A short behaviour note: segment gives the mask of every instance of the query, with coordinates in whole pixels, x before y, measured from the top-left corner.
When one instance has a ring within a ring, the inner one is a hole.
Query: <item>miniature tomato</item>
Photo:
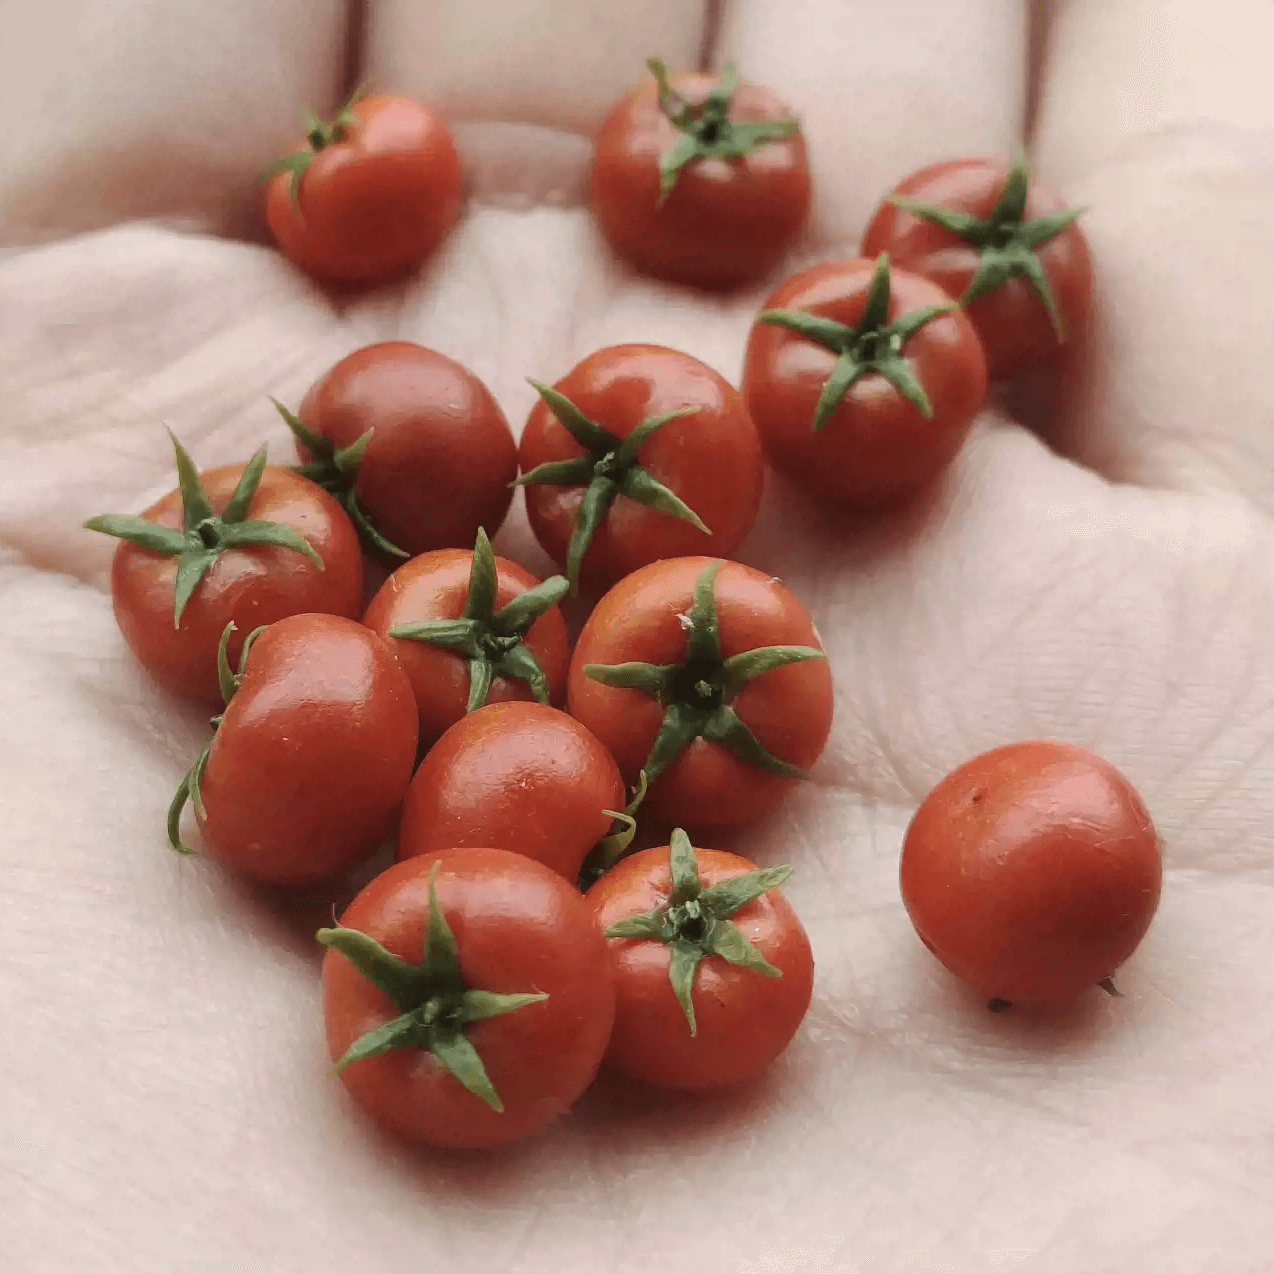
[[[604,940],[587,903],[569,883],[549,868],[506,850],[474,848],[433,860],[415,859],[397,864],[371,882],[350,904],[338,928],[319,931],[318,938],[328,949],[323,966],[324,1011],[329,1052],[351,1096],[377,1123],[405,1139],[447,1148],[490,1148],[532,1134],[569,1109],[592,1081],[607,1046],[614,1017],[614,989]]]
[[[238,660],[245,633],[297,612],[327,612],[356,618],[362,602],[363,562],[354,528],[334,499],[316,485],[284,468],[267,467],[265,446],[245,465],[224,466],[199,474],[182,446],[173,438],[180,485],[138,517],[107,515],[88,520],[87,527],[122,539],[114,557],[111,577],[115,616],[125,640],[141,664],[171,692],[213,705],[220,702],[217,666],[217,645],[230,622],[238,629],[230,644],[231,659]]]
[[[466,713],[491,702],[534,699],[542,703],[561,703],[570,659],[570,641],[557,603],[568,589],[560,576],[542,582],[514,562],[495,557],[485,533],[480,530],[474,551],[442,550],[424,554],[404,564],[386,580],[367,608],[363,623],[389,640],[411,682],[418,707],[421,743],[428,746]]]
[[[280,249],[298,267],[319,281],[352,284],[384,282],[408,272],[436,249],[460,215],[463,199],[463,174],[451,132],[439,114],[416,101],[402,97],[374,96],[350,102],[328,123],[309,115],[310,129],[294,150],[267,169],[266,218]]]
[[[275,403],[297,438],[303,474],[334,494],[350,514],[366,542],[392,556],[407,557],[435,549],[468,547],[482,526],[493,536],[507,514],[517,473],[517,445],[500,407],[480,380],[457,362],[411,341],[392,341],[361,348],[340,361],[310,388],[295,415]]]
[[[1075,222],[1082,210],[1070,209],[1059,194],[1031,179],[1024,159],[1011,166],[997,159],[970,158],[937,163],[903,180],[881,206],[864,233],[861,251],[870,258],[886,251],[901,269],[927,277],[963,304],[985,348],[990,376],[999,379],[1032,364],[1051,362],[1083,336],[1092,302],[1093,272],[1085,237]]]
[[[412,781],[404,806],[398,841],[399,860],[455,848],[490,847],[510,850],[542,863],[575,884],[587,856],[612,834],[614,817],[625,809],[625,789],[615,762],[597,738],[566,713],[539,703],[507,702],[489,705],[465,716],[447,730],[429,752]]]
[[[169,841],[180,850],[179,821],[186,798],[193,804],[207,850],[239,873],[269,884],[302,884],[325,877],[367,856],[392,833],[416,761],[417,723],[411,688],[387,643],[353,619],[308,613],[279,620],[248,640],[239,676],[231,678],[223,651],[219,663],[227,704],[210,745],[183,781],[169,813]]]
[[[644,809],[674,824],[705,828],[733,828],[755,822],[771,811],[820,756],[831,728],[832,680],[815,628],[803,607],[779,581],[742,564],[697,557],[658,562],[626,578],[602,598],[583,628],[570,666],[568,709],[610,749],[627,784],[636,785],[643,770],[650,785]]]
[[[623,345],[594,352],[551,389],[532,381],[541,397],[526,422],[519,455],[530,525],[543,547],[565,570],[574,590],[581,578],[589,591],[601,591],[638,568],[659,559],[705,552],[730,557],[744,541],[757,517],[764,477],[761,443],[741,395],[711,368],[688,355],[659,346]]]
[[[670,78],[662,61],[647,62],[653,77],[616,106],[596,136],[590,183],[590,205],[613,249],[641,272],[673,282],[713,288],[730,287],[763,277],[782,257],[806,222],[810,197],[810,180],[804,140],[788,109],[764,88],[738,82],[737,70],[731,65],[719,76],[691,72]]]
[[[778,889],[792,872],[788,866],[761,869],[734,853],[693,849],[683,830],[673,832],[670,846],[642,851],[621,861],[594,884],[586,896],[608,941],[616,995],[616,1016],[606,1060],[628,1075],[656,1086],[702,1091],[744,1082],[762,1073],[787,1047],[809,1008],[813,982],[813,958],[807,935],[796,914]]]
[[[987,391],[985,361],[978,337],[968,319],[937,286],[918,276],[890,270],[887,256],[874,263],[862,259],[816,266],[787,281],[770,297],[751,332],[746,354],[743,390],[771,464],[823,499],[865,506],[886,504],[910,496],[932,482],[958,453]]]
[[[910,917],[926,947],[950,970],[998,1007],[1012,1004],[1068,1001],[1097,984],[1113,990],[1107,979],[1132,954],[1146,932],[1158,905],[1162,870],[1160,844],[1146,807],[1129,782],[1108,762],[1077,745],[1030,740],[998,748],[968,761],[943,779],[922,802],[906,832],[901,859],[901,892]]]

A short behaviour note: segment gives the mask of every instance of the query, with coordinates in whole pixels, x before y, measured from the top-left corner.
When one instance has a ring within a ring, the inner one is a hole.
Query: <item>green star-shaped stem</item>
[[[531,379],[531,383],[555,417],[588,454],[577,459],[544,463],[517,478],[517,484],[582,485],[587,486],[575,521],[567,556],[567,577],[572,595],[577,595],[581,562],[612,503],[621,494],[651,509],[684,520],[707,534],[712,533],[693,510],[638,463],[638,452],[655,433],[674,420],[694,414],[699,408],[686,408],[646,419],[625,439],[620,439],[589,418],[559,391]]]
[[[784,884],[793,869],[787,865],[761,869],[724,880],[705,890],[699,876],[697,856],[685,831],[677,828],[670,837],[671,894],[666,905],[612,924],[604,933],[607,938],[658,940],[670,947],[669,979],[693,1036],[698,1033],[692,992],[698,967],[705,957],[715,955],[766,977],[782,977],[781,971],[769,963],[728,918],[763,894]]]
[[[352,108],[367,94],[368,86],[363,84],[351,96],[331,120],[321,120],[312,109],[307,109],[302,116],[305,123],[307,148],[298,150],[280,157],[264,169],[260,179],[264,182],[281,173],[291,173],[290,189],[293,201],[298,204],[302,178],[317,154],[327,146],[346,140],[350,132],[360,126],[362,121]]]
[[[1023,219],[1030,182],[1030,170],[1024,154],[1019,154],[996,206],[985,220],[939,205],[919,202],[903,196],[890,196],[890,203],[932,222],[979,249],[980,265],[960,301],[965,307],[1015,277],[1023,277],[1041,299],[1059,343],[1064,340],[1064,331],[1051,284],[1037,255],[1038,249],[1072,224],[1086,210],[1072,209],[1046,215],[1028,222]]]
[[[458,653],[467,659],[470,683],[467,712],[484,706],[495,677],[525,679],[538,703],[549,703],[548,679],[534,653],[522,643],[532,624],[567,594],[567,579],[557,575],[515,597],[497,612],[495,606],[498,582],[495,556],[484,529],[479,529],[473,554],[468,593],[462,617],[454,620],[440,619],[398,625],[388,631],[391,637],[423,642]]]
[[[786,139],[800,130],[797,119],[769,121],[736,122],[729,119],[730,107],[739,82],[737,67],[732,64],[724,68],[719,82],[701,106],[694,107],[671,87],[665,62],[658,58],[649,58],[646,64],[658,83],[661,110],[681,135],[669,149],[661,154],[659,164],[661,179],[660,206],[670,197],[683,169],[700,158],[740,158],[766,144]]]
[[[174,595],[174,629],[179,628],[183,612],[199,583],[223,551],[258,546],[282,547],[304,554],[323,570],[325,564],[315,549],[296,530],[275,522],[247,520],[247,513],[266,466],[267,448],[264,444],[249,461],[223,512],[218,516],[207,497],[191,458],[170,430],[176,458],[184,515],[184,531],[165,528],[138,516],[104,515],[92,518],[85,523],[85,528],[120,538],[152,552],[178,558]]]
[[[370,427],[347,447],[338,449],[331,440],[310,430],[299,418],[276,399],[271,399],[280,415],[300,444],[309,450],[314,459],[309,463],[297,467],[295,471],[332,494],[346,511],[362,539],[372,548],[387,556],[405,559],[411,556],[383,535],[369,519],[359,503],[355,490],[359,468],[374,432]]]
[[[353,1064],[400,1048],[415,1047],[432,1052],[463,1086],[497,1112],[503,1112],[503,1103],[489,1078],[481,1058],[465,1031],[472,1023],[510,1013],[549,998],[546,993],[505,994],[467,987],[463,978],[455,939],[437,900],[436,881],[440,864],[435,863],[430,873],[428,921],[421,964],[409,964],[360,931],[342,927],[320,929],[315,936],[324,947],[340,952],[364,976],[392,1000],[400,1015],[356,1040],[334,1067],[338,1073]]]
[[[647,781],[653,783],[698,736],[723,745],[742,761],[774,774],[790,778],[807,778],[806,772],[772,755],[729,706],[749,681],[780,667],[826,656],[821,650],[803,646],[771,646],[752,649],[725,659],[722,655],[719,619],[715,599],[715,578],[723,562],[712,562],[697,579],[690,616],[685,660],[680,664],[656,665],[636,661],[615,665],[586,664],[584,674],[610,687],[636,689],[657,698],[666,712],[644,767]]]
[[[167,813],[167,833],[170,847],[179,854],[193,853],[182,841],[180,835],[180,821],[188,800],[201,820],[205,815],[201,791],[202,777],[208,761],[212,745],[211,740],[200,754],[194,765],[181,780]],[[237,672],[231,669],[228,659],[228,647],[232,635],[238,629],[232,620],[226,626],[219,640],[216,660],[219,686],[223,700],[227,706],[241,685],[252,646],[268,625],[259,626],[248,635],[241,649]],[[223,718],[222,713],[210,719],[215,733]]]
[[[878,374],[886,378],[926,419],[933,417],[933,405],[903,352],[906,342],[930,321],[959,307],[953,303],[932,306],[910,312],[889,323],[890,271],[888,255],[882,253],[876,263],[864,313],[854,327],[804,311],[779,309],[762,311],[756,322],[784,327],[826,347],[838,356],[814,411],[813,430],[821,430],[842,402],[850,387],[867,374]]]

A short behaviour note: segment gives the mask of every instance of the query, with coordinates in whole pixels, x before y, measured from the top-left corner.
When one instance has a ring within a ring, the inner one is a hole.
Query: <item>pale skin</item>
[[[945,490],[909,513],[839,527],[774,481],[743,559],[784,579],[815,617],[838,684],[834,733],[812,779],[772,823],[718,847],[795,869],[785,891],[808,928],[818,971],[810,1016],[787,1056],[750,1095],[675,1106],[612,1081],[515,1155],[458,1162],[407,1155],[369,1129],[327,1071],[313,934],[352,885],[285,902],[252,894],[206,859],[179,860],[164,847],[163,809],[207,735],[200,713],[169,700],[134,666],[109,613],[109,543],[78,528],[93,513],[140,510],[173,484],[168,423],[203,467],[246,459],[264,437],[280,463],[293,453],[269,396],[292,405],[337,358],[376,339],[415,339],[463,362],[488,384],[517,432],[535,398],[525,376],[552,382],[593,349],[627,340],[675,345],[737,382],[747,328],[770,285],[720,302],[633,278],[611,262],[581,207],[591,130],[654,53],[681,67],[698,61],[704,14],[679,0],[635,6],[374,3],[356,80],[430,99],[457,127],[473,194],[459,229],[426,275],[338,309],[262,245],[254,173],[295,136],[298,105],[338,106],[345,62],[341,5],[294,0],[198,6],[69,1],[55,11],[0,10],[0,630],[7,689],[0,725],[8,957],[0,965],[0,1003],[14,1036],[0,1084],[0,1168],[13,1269],[230,1270],[257,1256],[276,1271],[418,1270],[424,1253],[453,1271],[982,1269],[1246,1268],[1274,1244],[1274,1170],[1250,1150],[1274,1129],[1268,1071],[1274,954],[1267,881],[1274,851],[1274,437],[1269,425],[1268,300],[1274,281],[1266,4],[1061,2],[1028,72],[1026,9],[1006,0],[884,5],[863,0],[727,3],[708,57],[774,89],[801,114],[814,168],[815,217],[791,267],[851,254],[880,194],[910,171],[944,156],[1011,152],[1034,93],[1033,161],[1085,214],[1098,282],[1097,339],[1059,410],[1038,394],[984,412]],[[1166,845],[1162,910],[1111,999],[1095,991],[1068,1015],[992,1015],[954,984],[915,939],[897,893],[897,852],[911,811],[940,776],[978,751],[1029,736],[1071,739],[1113,760],[1143,793]],[[494,547],[542,577],[553,570],[530,536],[519,498]]]

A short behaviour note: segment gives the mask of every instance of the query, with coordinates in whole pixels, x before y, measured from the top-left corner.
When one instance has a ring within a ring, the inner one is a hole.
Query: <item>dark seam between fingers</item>
[[[1025,53],[1026,61],[1025,91],[1023,107],[1022,136],[1029,145],[1033,140],[1038,121],[1045,73],[1047,69],[1050,38],[1056,12],[1056,0],[1028,0],[1028,15]]]
[[[704,16],[698,58],[698,68],[702,71],[708,71],[712,69],[723,23],[724,0],[705,0]]]
[[[342,101],[347,101],[363,83],[368,25],[368,0],[346,0],[345,44],[342,77]]]

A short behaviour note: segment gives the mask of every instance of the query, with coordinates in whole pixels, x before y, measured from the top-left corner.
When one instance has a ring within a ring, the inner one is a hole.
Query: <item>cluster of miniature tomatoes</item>
[[[862,259],[816,266],[781,285],[758,316],[748,343],[741,392],[696,358],[654,345],[600,349],[539,394],[518,442],[486,386],[457,362],[407,341],[360,348],[327,371],[295,409],[275,403],[296,438],[297,465],[270,467],[265,456],[202,473],[174,438],[179,486],[140,516],[98,516],[88,526],[119,538],[111,581],[118,626],[140,662],[171,692],[215,706],[213,738],[180,784],[167,818],[171,846],[183,851],[182,815],[191,807],[206,851],[247,878],[279,886],[331,879],[395,838],[397,861],[358,893],[337,926],[320,931],[328,1047],[348,1089],[375,1119],[406,1137],[439,1146],[489,1147],[529,1134],[572,1106],[604,1062],[646,1083],[701,1092],[753,1078],[787,1047],[811,1003],[814,958],[804,929],[779,889],[790,872],[707,847],[770,814],[818,760],[832,727],[832,676],[810,614],[780,582],[733,559],[757,517],[767,459],[820,500],[872,507],[915,495],[939,475],[959,448],[992,377],[1052,359],[1085,321],[1092,279],[1076,216],[1014,166],[979,160],[940,164],[902,183],[867,228]],[[927,797],[906,834],[902,894],[921,938],[946,965],[996,1003],[1062,1000],[1109,979],[1150,925],[1160,886],[1159,844],[1140,798],[1111,766],[1076,746],[1026,742],[973,759]],[[597,137],[591,203],[608,240],[639,269],[681,283],[717,288],[759,278],[774,266],[806,220],[810,181],[797,121],[768,94],[725,75],[672,77],[654,60],[651,81],[620,104]],[[356,99],[276,166],[267,193],[268,219],[286,256],[324,282],[371,283],[409,271],[437,247],[461,210],[461,165],[437,114],[403,98]],[[490,547],[520,485],[534,535],[564,573],[542,581]],[[573,642],[559,604],[578,592],[596,601]],[[633,852],[638,817],[666,843]]]

